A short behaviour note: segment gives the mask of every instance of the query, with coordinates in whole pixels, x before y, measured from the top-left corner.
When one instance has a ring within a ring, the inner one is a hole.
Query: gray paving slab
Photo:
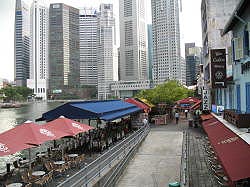
[[[129,165],[123,174],[116,186],[121,187],[157,187],[168,186],[168,182],[179,181],[180,179],[180,171],[182,148],[183,134],[182,132],[164,131],[159,131],[155,130],[150,132],[136,154],[134,158],[130,161]]]

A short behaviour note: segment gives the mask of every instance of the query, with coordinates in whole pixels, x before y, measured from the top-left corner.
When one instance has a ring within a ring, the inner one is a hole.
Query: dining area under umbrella
[[[59,131],[63,133],[64,133],[65,136],[74,136],[80,133],[86,132],[90,130],[94,129],[94,128],[88,125],[72,120],[67,118],[63,116],[60,116],[60,117],[54,120],[49,122],[44,125],[43,126],[52,130]]]

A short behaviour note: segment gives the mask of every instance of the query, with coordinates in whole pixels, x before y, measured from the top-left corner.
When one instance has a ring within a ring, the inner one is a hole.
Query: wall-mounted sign
[[[226,50],[224,49],[212,49],[211,51],[210,49],[211,57],[211,76],[212,88],[222,88],[226,87]]]
[[[203,99],[202,100],[203,106],[203,110],[210,110],[210,94],[209,90],[205,89],[204,88],[202,97]]]

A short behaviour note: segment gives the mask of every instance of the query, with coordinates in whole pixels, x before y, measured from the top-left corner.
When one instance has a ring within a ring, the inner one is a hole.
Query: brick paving
[[[182,114],[178,125],[176,125],[174,121],[170,122],[168,125],[164,125],[158,126],[153,125],[151,129],[153,131],[159,131],[157,130],[166,131],[179,131],[186,132],[187,134],[187,148],[188,146],[187,155],[187,161],[186,185],[182,185],[184,186],[195,187],[215,187],[219,186],[213,176],[212,172],[211,172],[209,163],[208,163],[204,147],[204,139],[206,136],[205,132],[203,130],[200,126],[197,128],[192,127],[188,127],[188,120],[184,118],[184,114],[183,116]]]

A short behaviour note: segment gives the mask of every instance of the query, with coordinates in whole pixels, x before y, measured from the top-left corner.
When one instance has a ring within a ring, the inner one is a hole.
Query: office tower
[[[196,46],[195,47],[195,43],[185,43],[185,50],[186,68],[186,85],[189,86],[195,85],[197,82],[197,77],[200,71],[201,57],[201,48]]]
[[[126,81],[137,80],[145,80],[148,78],[147,73],[147,39],[145,19],[145,0],[120,0],[119,3],[120,30],[120,70],[121,68],[120,75],[120,80]]]
[[[182,85],[186,85],[186,62],[185,58],[181,57],[180,58],[180,80],[179,80]]]
[[[181,78],[180,55],[180,41],[179,18],[179,9],[178,0],[151,0],[152,12],[152,22],[153,44],[153,80],[155,84],[161,83],[167,80],[179,80],[181,83]]]
[[[83,85],[90,85],[97,86],[97,33],[98,22],[97,17],[97,13],[96,9],[92,8],[82,8],[84,9],[80,9],[79,21],[80,27],[79,26],[80,42],[80,84]]]
[[[152,71],[153,55],[153,48],[152,33],[152,24],[148,24],[147,26],[148,36],[148,74],[149,80],[152,80]]]
[[[29,9],[27,5],[25,4],[23,0],[16,0],[15,15],[15,20],[14,47],[15,52],[14,71],[15,73],[14,78],[16,86],[26,86],[27,82],[26,82],[29,77],[29,50],[30,46],[29,41],[30,43],[29,22],[30,19],[29,14]]]
[[[27,81],[27,86],[33,90],[33,93],[37,96],[35,97],[40,97],[44,100],[48,99],[47,98],[47,92],[48,84],[47,86],[48,76],[48,15],[48,8],[41,4],[36,0],[32,2],[31,9],[31,27],[30,32],[31,30],[30,43],[31,46],[30,51],[30,77]]]
[[[68,92],[68,89],[79,87],[80,72],[79,67],[80,60],[79,53],[79,10],[77,9],[61,3],[50,4],[49,15],[49,70],[49,88],[51,93],[60,93],[63,91]]]
[[[113,5],[111,4],[101,4],[100,7],[100,11],[98,14],[98,33],[97,37],[98,39],[97,41],[98,51],[97,55],[98,59],[98,99],[102,100],[103,99],[108,99],[112,95],[110,87],[111,81],[112,83],[114,79],[113,72],[114,68],[114,64],[118,64],[118,54],[116,46],[115,20],[113,16]]]

